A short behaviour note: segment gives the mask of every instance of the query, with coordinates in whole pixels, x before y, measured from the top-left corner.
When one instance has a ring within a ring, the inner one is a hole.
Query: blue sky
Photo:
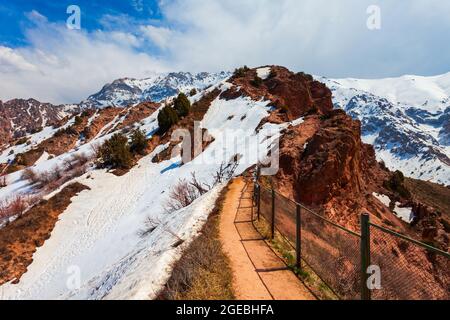
[[[28,20],[26,14],[34,10],[47,17],[50,22],[65,23],[68,16],[65,11],[69,5],[76,4],[82,9],[82,27],[87,30],[104,29],[110,28],[112,26],[105,26],[103,18],[106,16],[119,17],[127,17],[137,23],[145,23],[153,19],[162,19],[157,1],[145,1],[111,0],[107,1],[91,0],[60,0],[56,1],[34,0],[0,0],[0,45],[15,46],[27,44],[24,32],[30,25],[29,18]]]
[[[70,0],[0,0],[0,100],[31,97],[55,103],[76,103],[97,91],[106,83],[122,77],[143,78],[160,71],[209,71],[230,70],[242,65],[256,66],[270,64],[283,65],[295,71],[302,71],[335,78],[347,77],[378,78],[407,74],[428,75],[442,74],[450,71],[450,1],[446,0],[204,0]],[[81,10],[81,30],[69,30],[65,25],[67,5],[77,4]],[[375,4],[380,11],[380,29],[370,30],[366,24],[371,15],[366,9]]]

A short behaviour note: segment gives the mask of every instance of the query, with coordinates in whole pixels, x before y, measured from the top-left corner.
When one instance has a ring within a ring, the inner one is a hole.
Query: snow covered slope
[[[188,93],[192,89],[200,90],[215,84],[229,77],[231,74],[226,72],[214,73],[202,73],[194,74],[187,72],[180,72],[176,73],[172,73],[156,74],[151,77],[144,79],[134,79],[126,78],[116,80],[110,84],[105,85],[101,91],[91,96],[80,105],[84,106],[102,108],[102,107],[113,106],[124,107],[128,105],[146,101],[150,101],[159,102],[180,92]]]
[[[320,81],[324,82],[333,92],[333,102],[337,108],[342,108],[354,118],[362,121],[363,141],[374,145],[379,159],[384,161],[389,169],[403,171],[405,175],[412,177],[450,185],[450,73],[439,76],[431,77],[407,76],[376,80],[344,79],[330,79],[318,77]]]
[[[32,263],[18,284],[8,283],[0,287],[0,296],[5,299],[142,299],[153,298],[169,277],[171,264],[181,255],[183,249],[195,236],[213,207],[222,185],[218,185],[190,206],[170,214],[163,209],[169,196],[168,191],[181,179],[191,177],[191,173],[195,172],[199,181],[211,185],[215,174],[223,163],[227,163],[239,155],[239,165],[235,174],[239,174],[265,157],[287,124],[276,125],[267,123],[258,129],[262,119],[268,116],[271,109],[268,101],[254,101],[249,98],[239,98],[225,101],[219,97],[213,101],[202,122],[202,127],[206,128],[214,139],[201,155],[182,166],[180,154],[160,163],[152,163],[153,156],[165,149],[167,145],[161,145],[151,154],[141,159],[138,164],[125,175],[118,177],[103,170],[94,169],[75,180],[91,188],[74,197],[71,205],[61,214],[49,240],[34,254]],[[92,146],[101,142],[111,136],[112,132],[82,145],[66,154],[47,160],[39,161],[34,168],[37,172],[48,170],[61,163],[73,154],[94,152]],[[29,192],[30,185],[20,178],[21,171],[8,176],[8,187],[0,189],[0,201],[12,195]],[[157,111],[138,125],[149,135],[157,128]],[[148,217],[160,223],[154,231],[143,237],[140,233]],[[218,90],[225,90],[231,86],[227,83],[217,85]],[[185,242],[180,246],[175,245],[181,238]],[[81,286],[73,286],[78,281]]]

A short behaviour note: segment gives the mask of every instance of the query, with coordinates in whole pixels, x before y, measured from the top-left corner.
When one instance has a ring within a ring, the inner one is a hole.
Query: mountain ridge
[[[428,77],[411,75],[381,79],[360,79],[354,78],[336,79],[314,76],[332,89],[334,107],[343,109],[355,119],[362,121],[363,141],[374,145],[378,160],[384,162],[390,169],[403,171],[407,176],[450,185],[450,73]],[[76,114],[85,109],[105,108],[111,106],[122,108],[150,100],[158,102],[171,97],[180,92],[189,93],[193,88],[197,91],[217,83],[231,76],[231,72],[203,73],[180,72],[158,73],[144,79],[137,79],[128,77],[117,79],[103,86],[101,90],[77,105],[55,105],[39,102],[33,99],[14,99],[0,104],[0,114],[7,105],[10,111],[1,115],[2,127],[0,134],[2,141],[7,143],[41,129],[43,124],[57,124],[62,118]],[[28,100],[47,108],[37,108],[36,116],[32,119],[27,116],[19,118],[12,113],[26,114]],[[50,123],[43,122],[44,118],[51,118]],[[17,127],[11,126],[18,119]]]

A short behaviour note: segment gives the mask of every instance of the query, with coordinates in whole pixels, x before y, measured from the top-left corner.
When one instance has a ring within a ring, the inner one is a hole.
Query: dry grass
[[[172,275],[165,287],[158,296],[158,300],[233,300],[235,297],[232,288],[232,273],[228,259],[222,251],[222,245],[219,238],[219,223],[223,202],[228,188],[224,188],[220,196],[216,202],[216,206],[207,221],[200,234],[191,244],[186,250],[181,258],[173,267]]]
[[[409,178],[405,178],[405,184],[408,189],[414,196],[418,200],[429,206],[433,207],[440,211],[447,220],[450,221],[450,188],[437,184],[420,180],[413,179]]]
[[[32,263],[33,255],[37,248],[43,245],[46,240],[50,238],[51,233],[62,212],[68,207],[71,202],[71,198],[83,190],[88,189],[87,187],[78,183],[75,183],[68,186],[48,201],[42,201],[32,207],[27,213],[23,215],[0,230],[0,285],[10,281],[17,283],[22,275],[26,272],[28,266]],[[16,210],[23,210],[21,206]]]

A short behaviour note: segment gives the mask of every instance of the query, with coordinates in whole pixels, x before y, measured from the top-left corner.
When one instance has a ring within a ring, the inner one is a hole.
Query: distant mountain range
[[[332,90],[335,107],[343,109],[354,118],[361,120],[363,140],[367,143],[374,145],[379,160],[383,160],[388,168],[402,171],[408,176],[450,185],[450,73],[432,77],[408,76],[376,80],[348,79],[329,79],[321,77],[316,78],[323,82]]]
[[[450,185],[450,73],[432,77],[411,76],[374,80],[352,79],[331,79],[317,76],[316,79],[326,84],[333,91],[333,102],[336,108],[344,109],[352,117],[361,121],[363,141],[374,145],[379,160],[384,162],[389,169],[402,171],[408,176]],[[57,106],[32,100],[15,99],[4,103],[0,102],[0,131],[1,145],[49,125],[54,125],[65,117],[79,112],[83,109],[90,108],[101,109],[109,106],[124,107],[146,101],[159,102],[180,92],[188,92],[193,89],[202,90],[231,76],[230,72],[192,74],[187,72],[157,74],[145,79],[122,78],[105,85],[99,92],[92,95],[78,105],[67,105]]]
[[[159,73],[145,79],[137,79],[125,78],[116,80],[106,85],[98,92],[90,96],[79,104],[69,105],[56,105],[40,102],[34,99],[15,99],[5,102],[0,101],[0,147],[9,143],[10,141],[32,133],[48,125],[53,126],[65,117],[78,113],[83,109],[90,108],[101,109],[109,106],[124,107],[146,101],[158,102],[182,92],[188,93],[191,89],[202,90],[229,77],[231,73],[226,72],[212,73],[200,73],[194,74],[187,72],[171,73]]]
[[[123,107],[129,105],[147,101],[159,102],[180,92],[188,92],[193,89],[200,90],[217,83],[232,75],[226,72],[214,73],[202,73],[194,74],[187,72],[172,73],[156,74],[154,76],[144,79],[137,79],[125,78],[116,80],[110,84],[105,85],[98,93],[92,95],[80,105],[84,107],[92,107],[101,108],[109,106]]]

